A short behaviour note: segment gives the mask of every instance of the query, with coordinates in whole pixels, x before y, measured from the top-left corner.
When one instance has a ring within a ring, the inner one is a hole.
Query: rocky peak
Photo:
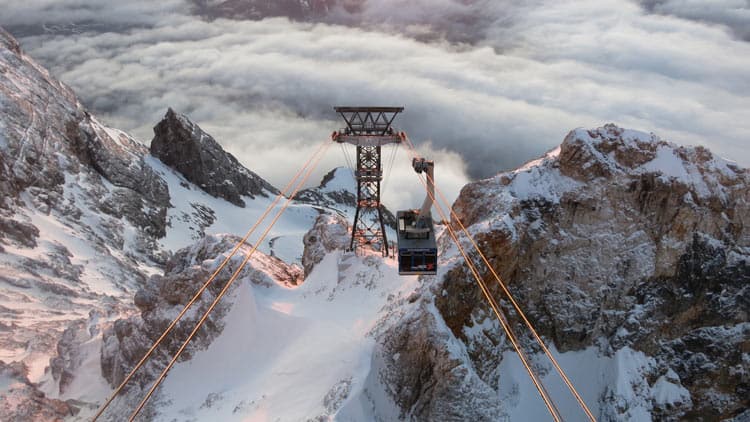
[[[352,207],[356,206],[356,183],[350,169],[343,167],[337,167],[328,172],[323,178],[318,187],[301,190],[295,197],[296,200],[332,208],[343,206]]]
[[[578,129],[570,132],[559,147],[515,170],[465,186],[453,207],[474,235],[496,271],[504,278],[534,324],[562,352],[596,347],[610,355],[628,347],[646,355],[656,363],[645,374],[655,380],[666,374],[676,373],[675,388],[684,389],[689,398],[666,404],[648,398],[649,391],[661,388],[650,381],[643,387],[645,408],[650,414],[690,419],[702,414],[714,419],[731,417],[748,405],[749,368],[746,354],[729,352],[746,347],[748,328],[746,307],[750,300],[750,172],[702,147],[679,146],[647,133],[624,129],[611,124],[592,130]],[[450,271],[438,287],[448,293],[434,303],[456,337],[463,339],[469,349],[477,347],[463,332],[476,323],[476,316],[488,313],[480,298],[475,301],[450,299],[476,296],[476,288],[465,280],[470,276],[463,266]],[[598,402],[602,415],[626,419],[629,411],[613,397]],[[495,356],[483,352],[472,358],[478,370]]]
[[[577,129],[570,132],[560,146],[558,159],[561,174],[580,181],[588,181],[600,177],[611,178],[617,176],[638,176],[651,173],[656,174],[664,180],[673,180],[698,190],[699,195],[719,186],[731,186],[742,182],[743,178],[747,179],[748,171],[740,168],[734,163],[715,156],[705,147],[684,147],[663,140],[652,133],[623,129],[613,124],[608,124],[594,130]]]
[[[242,196],[253,198],[258,195],[268,197],[268,193],[277,194],[278,190],[254,173],[242,166],[233,155],[225,151],[217,141],[185,116],[174,112],[170,107],[165,116],[154,128],[155,135],[151,143],[151,154],[179,172],[188,180],[213,196],[224,199],[238,206],[246,206]]]
[[[351,169],[344,167],[337,167],[325,174],[319,186],[302,190],[295,196],[295,200],[326,208],[335,211],[341,215],[353,214],[353,210],[356,208],[357,188],[357,184]],[[396,225],[396,220],[394,215],[384,206],[382,206],[384,222],[386,225],[395,229]]]
[[[337,214],[322,213],[317,218],[312,228],[306,234],[303,239],[304,245],[304,249],[302,261],[305,276],[309,275],[316,264],[322,261],[327,254],[335,250],[345,250],[349,245],[350,236],[348,223],[344,218]]]

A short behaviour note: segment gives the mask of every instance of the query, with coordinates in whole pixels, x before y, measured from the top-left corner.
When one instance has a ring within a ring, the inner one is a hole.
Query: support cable
[[[547,347],[510,292],[506,285],[491,265],[486,257],[474,239],[451,206],[448,206],[449,202],[434,182],[434,179],[432,182],[435,186],[436,193],[449,209],[451,215],[458,224],[463,232],[470,241],[472,245],[501,288],[512,304],[514,308],[531,332],[535,339],[551,362],[591,422],[595,422],[596,419],[557,361]],[[416,150],[407,136],[406,141],[411,150]]]
[[[297,185],[292,193],[252,248],[246,255],[243,261],[205,312],[195,327],[170,361],[168,365],[164,368],[157,379],[129,418],[129,422],[131,422],[135,419],[174,365],[189,343],[203,325],[210,314],[240,274],[254,253],[286,209],[289,206],[297,192],[299,191],[310,176],[324,154],[330,144],[329,142],[323,149],[323,153],[317,156],[303,178]]]
[[[198,299],[244,244],[261,223],[276,206],[281,198],[284,197],[292,186],[317,155],[331,142],[327,140],[322,142],[308,160],[297,172],[286,186],[279,192],[271,203],[260,217],[212,274],[159,337],[125,378],[113,392],[99,409],[92,419],[92,422],[95,422],[103,413],[133,377],[137,371],[141,368],[189,309]]]
[[[527,358],[524,353],[511,326],[502,313],[499,306],[481,277],[478,272],[472,260],[470,259],[452,228],[447,222],[445,213],[444,213],[440,204],[436,202],[434,197],[430,194],[437,210],[441,217],[446,223],[446,227],[452,239],[458,248],[471,272],[485,297],[505,332],[512,345],[549,411],[555,422],[561,422],[562,420],[556,407],[550,398],[548,393],[528,362]],[[420,174],[419,178],[428,192],[427,184]]]
[[[340,146],[343,154],[345,158],[346,163],[353,180],[356,182],[356,179],[354,166],[350,157],[347,149],[345,143],[340,143]]]
[[[385,192],[391,175],[398,149],[400,144],[398,143],[391,149],[391,153],[388,158],[387,161],[385,176],[383,182],[381,192]],[[382,199],[382,194],[381,197]]]

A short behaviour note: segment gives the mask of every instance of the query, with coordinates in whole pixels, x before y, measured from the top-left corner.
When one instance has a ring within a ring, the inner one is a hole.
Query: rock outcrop
[[[386,392],[400,410],[399,420],[437,421],[495,421],[503,413],[500,398],[493,387],[493,383],[487,383],[480,377],[467,359],[455,353],[457,340],[440,328],[441,322],[429,309],[427,303],[420,303],[417,312],[409,314],[382,334],[375,352],[374,361],[379,363],[373,375],[385,386]]]
[[[209,235],[191,247],[182,249],[173,255],[167,263],[164,276],[153,275],[135,295],[134,302],[140,312],[137,316],[117,320],[104,331],[101,353],[101,371],[105,379],[114,387],[120,383],[193,296],[206,281],[241,239],[230,235],[217,236]],[[117,415],[119,406],[131,408],[140,393],[138,386],[142,386],[154,380],[156,375],[163,369],[236,270],[251,247],[246,244],[235,255],[181,320],[132,382],[136,388],[131,388],[114,403],[108,414]],[[228,297],[240,283],[249,282],[255,285],[269,287],[277,284],[291,286],[301,283],[302,275],[299,267],[286,265],[283,261],[256,251],[228,292]],[[223,330],[225,316],[232,306],[233,301],[225,297],[213,311],[184,352],[180,361],[189,360],[196,351],[205,349]]]
[[[76,414],[76,410],[63,401],[54,399],[50,399],[33,384],[28,380],[28,369],[21,363],[7,364],[0,360],[0,378],[2,382],[0,389],[0,420],[11,422],[28,422],[61,421]]]
[[[316,207],[323,208],[334,211],[343,216],[353,217],[354,211],[356,209],[357,191],[357,183],[351,170],[344,167],[338,167],[325,174],[319,186],[302,190],[295,195],[294,199],[298,201],[310,204]],[[396,228],[396,221],[395,217],[390,210],[381,204],[383,219],[385,225],[394,229]]]
[[[542,336],[561,352],[593,349],[610,358],[627,349],[643,354],[649,363],[640,370],[640,399],[626,398],[611,387],[598,398],[599,419],[610,420],[632,417],[635,405],[655,418],[668,420],[706,418],[714,420],[736,416],[750,406],[749,307],[750,295],[750,172],[701,148],[678,147],[653,135],[608,125],[595,130],[575,130],[568,135],[560,147],[518,169],[467,185],[453,207]],[[493,318],[467,268],[449,256],[443,256],[447,273],[424,293],[469,358],[471,371],[491,386],[501,357],[496,350],[509,350],[505,339],[487,337],[486,325]],[[439,383],[439,365],[430,362],[418,382]],[[408,373],[413,364],[393,361],[388,371]],[[419,399],[422,407],[434,400],[447,400],[429,390]],[[665,381],[679,394],[666,400],[662,393]],[[406,402],[405,412],[416,412],[417,401]],[[507,316],[520,331],[522,326],[514,312]],[[423,354],[440,354],[438,347],[428,347]],[[384,337],[385,345],[396,340],[399,333]],[[493,292],[499,299],[503,295],[495,285]]]
[[[24,54],[12,37],[0,28],[0,316],[3,332],[0,345],[12,366],[21,363],[32,369],[27,377],[34,383],[47,376],[40,369],[56,354],[48,380],[63,389],[78,363],[64,345],[70,338],[59,339],[69,324],[76,325],[94,310],[113,317],[128,310],[118,300],[132,295],[138,285],[146,279],[145,273],[163,264],[165,255],[156,242],[166,231],[166,216],[170,200],[167,184],[145,163],[149,150],[128,135],[107,127],[89,114],[72,91]],[[43,408],[36,408],[40,413],[28,413],[29,407],[17,406],[17,416],[12,416],[11,402],[5,402],[9,407],[0,419],[51,419]],[[19,389],[29,394],[28,400],[38,400],[34,389]],[[39,386],[46,391],[61,390]]]
[[[344,167],[336,167],[325,175],[318,187],[304,189],[298,192],[295,196],[295,200],[333,209],[344,207],[356,207],[356,182],[350,170]]]
[[[344,218],[336,214],[322,213],[316,220],[312,228],[303,238],[304,246],[304,250],[302,261],[305,277],[311,272],[315,265],[319,263],[327,254],[335,250],[344,250],[349,246],[350,234],[350,229],[348,224]]]
[[[234,156],[228,153],[209,135],[185,116],[177,114],[170,108],[163,119],[154,128],[155,135],[151,143],[151,154],[179,172],[188,180],[215,197],[222,198],[238,206],[246,206],[242,196],[254,197],[260,195],[277,194],[278,190],[254,173],[242,166]]]

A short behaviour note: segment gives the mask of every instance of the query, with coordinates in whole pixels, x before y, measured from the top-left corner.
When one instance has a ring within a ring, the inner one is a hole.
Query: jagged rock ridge
[[[228,153],[209,135],[183,115],[179,115],[169,108],[164,118],[154,128],[155,135],[151,143],[151,153],[163,162],[177,170],[189,180],[213,196],[222,198],[238,206],[245,206],[243,195],[252,198],[258,195],[277,194],[278,190],[254,173],[242,166],[233,155]]]

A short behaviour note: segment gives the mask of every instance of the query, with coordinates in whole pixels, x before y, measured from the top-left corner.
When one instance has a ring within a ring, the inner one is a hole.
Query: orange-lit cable
[[[594,416],[557,361],[551,353],[508,289],[506,285],[499,276],[489,262],[481,250],[478,245],[459,218],[433,180],[429,181],[435,186],[435,191],[448,208],[452,217],[453,217],[472,244],[476,251],[514,307],[517,312],[531,332],[535,339],[551,362],[562,379],[588,417],[591,422],[596,421]],[[405,139],[412,151],[416,150],[408,137]]]
[[[91,421],[94,422],[99,418],[111,403],[148,359],[185,314],[188,310],[198,299],[244,244],[261,223],[275,207],[281,198],[285,195],[300,176],[313,160],[331,141],[327,140],[320,144],[304,165],[300,168],[287,185],[278,193],[273,201],[255,223],[249,230],[212,274],[159,337],[130,372],[99,409]]]
[[[162,383],[170,369],[172,368],[181,354],[205,322],[210,314],[221,299],[225,295],[229,288],[239,276],[241,272],[261,243],[265,238],[286,209],[290,204],[296,194],[301,188],[310,176],[324,154],[320,154],[315,160],[315,162],[309,169],[303,178],[297,185],[293,192],[278,212],[252,248],[246,255],[243,261],[202,316],[193,330],[161,373],[129,418],[130,422],[134,420],[158,387]],[[323,150],[325,152],[330,144],[329,142]]]
[[[517,354],[548,409],[553,419],[557,422],[562,420],[556,407],[550,398],[548,393],[541,382],[537,377],[527,360],[523,351],[509,323],[504,317],[497,303],[482,279],[472,261],[466,253],[458,238],[450,225],[446,223],[446,228],[454,242],[458,248],[471,272],[500,323]],[[443,220],[447,223],[444,212],[433,196],[430,195],[438,212]],[[420,175],[419,179],[427,189],[427,184]]]

